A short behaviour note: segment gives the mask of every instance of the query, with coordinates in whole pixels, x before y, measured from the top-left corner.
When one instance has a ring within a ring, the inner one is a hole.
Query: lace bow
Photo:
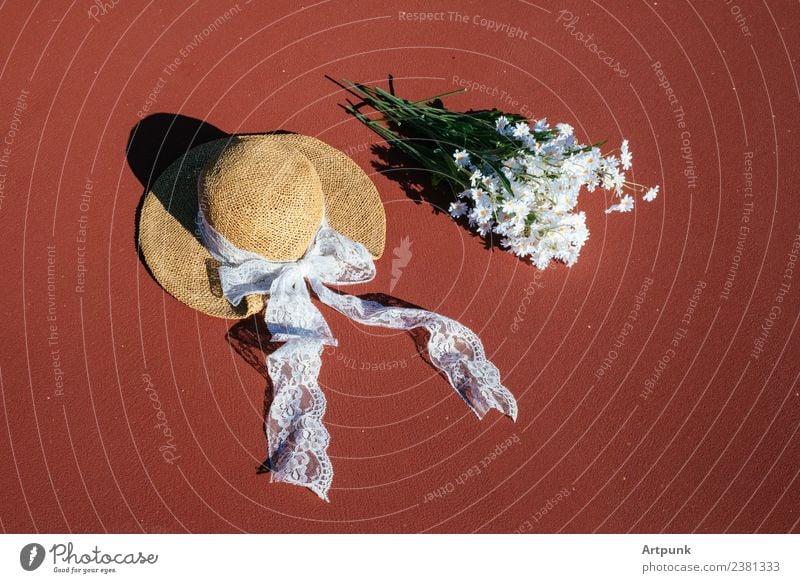
[[[428,352],[431,362],[443,371],[456,391],[480,419],[492,407],[516,420],[517,405],[513,396],[500,382],[498,369],[486,358],[482,344],[475,333],[454,320],[425,310],[388,306],[330,290],[326,285],[346,285],[371,281],[375,274],[374,261],[365,247],[332,229],[324,218],[309,248],[300,260],[292,262],[276,262],[236,247],[206,221],[201,210],[198,214],[200,236],[213,257],[220,262],[219,274],[224,297],[236,306],[249,294],[269,296],[264,316],[273,340],[286,343],[267,357],[267,368],[273,387],[273,399],[266,421],[271,479],[307,487],[327,502],[334,471],[327,453],[329,434],[322,422],[327,403],[318,383],[323,345],[338,345],[319,309],[312,303],[306,280],[320,301],[361,324],[406,330],[423,327],[429,331]]]

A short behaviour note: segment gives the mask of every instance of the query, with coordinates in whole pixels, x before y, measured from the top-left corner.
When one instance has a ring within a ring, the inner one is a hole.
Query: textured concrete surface
[[[6,532],[418,532],[797,532],[800,519],[798,345],[800,274],[795,264],[800,218],[793,196],[797,185],[798,87],[796,69],[798,5],[790,2],[496,2],[325,2],[78,2],[7,2],[0,5],[0,213],[3,332],[0,362],[0,526]],[[360,294],[384,294],[457,318],[478,332],[521,405],[517,424],[494,413],[479,423],[441,377],[423,360],[411,335],[364,329],[324,308],[341,345],[325,354],[322,375],[336,476],[328,505],[304,489],[273,483],[259,468],[264,459],[264,330],[197,314],[162,291],[140,260],[135,245],[136,214],[146,182],[188,146],[227,133],[279,130],[315,135],[351,155],[373,178],[385,203],[389,235],[376,280],[351,290]],[[472,89],[447,101],[455,109],[496,107],[573,124],[581,140],[631,141],[636,181],[662,185],[659,199],[626,215],[605,215],[602,193],[583,195],[591,236],[578,265],[539,271],[477,238],[440,211],[448,193],[407,184],[402,173],[376,169],[378,138],[336,107],[346,96],[324,76],[382,83],[390,73],[399,94],[420,98],[466,85]]]

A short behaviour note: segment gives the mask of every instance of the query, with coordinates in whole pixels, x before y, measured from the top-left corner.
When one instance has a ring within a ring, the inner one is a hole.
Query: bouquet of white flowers
[[[648,188],[627,180],[625,172],[631,168],[632,157],[627,140],[623,140],[618,154],[601,152],[599,144],[588,146],[577,142],[570,125],[561,123],[552,128],[545,118],[531,123],[523,116],[492,110],[453,112],[443,108],[441,98],[464,90],[454,91],[421,101],[409,101],[377,88],[345,82],[350,92],[383,115],[381,119],[371,119],[360,111],[361,104],[348,103],[345,110],[432,172],[434,184],[447,180],[454,184],[459,195],[450,205],[449,212],[455,218],[466,217],[470,226],[482,236],[497,235],[503,247],[543,269],[554,259],[573,266],[589,235],[584,212],[575,210],[583,187],[590,192],[598,188],[613,192],[616,200],[605,212],[629,212],[634,206],[633,194],[642,193],[645,201],[655,200],[659,187]]]

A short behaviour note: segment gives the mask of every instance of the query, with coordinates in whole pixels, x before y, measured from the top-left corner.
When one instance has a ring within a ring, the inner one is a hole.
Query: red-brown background
[[[93,2],[16,1],[0,4],[0,137],[15,125],[0,209],[3,334],[0,364],[0,525],[5,532],[239,532],[511,532],[796,532],[800,525],[798,343],[800,279],[782,279],[800,217],[796,203],[798,107],[796,2],[521,2],[365,2],[109,2],[89,15]],[[324,309],[341,346],[325,356],[322,374],[336,475],[329,505],[302,488],[276,484],[257,470],[265,455],[263,421],[264,380],[225,337],[235,323],[202,316],[172,299],[153,281],[136,254],[135,228],[147,142],[132,162],[126,154],[130,133],[160,75],[166,79],[149,113],[182,114],[231,133],[286,129],[314,135],[349,153],[373,177],[385,204],[388,222],[387,252],[378,263],[379,277],[355,293],[390,293],[393,259],[407,237],[411,254],[390,295],[459,319],[477,330],[520,404],[517,424],[494,413],[479,423],[440,376],[421,360],[409,335],[363,329]],[[413,202],[395,180],[373,169],[375,136],[336,107],[345,96],[323,76],[379,83],[394,74],[398,94],[421,98],[455,88],[454,76],[486,86],[448,100],[452,108],[501,106],[571,123],[583,141],[631,139],[637,182],[662,185],[658,201],[625,215],[605,215],[602,193],[583,196],[592,235],[577,266],[542,273],[496,248],[492,250],[427,202]],[[669,346],[698,279],[706,283],[691,324],[648,399],[641,396],[645,382]],[[64,391],[57,395],[48,334],[48,245],[54,245],[54,304]],[[165,463],[144,376],[149,375],[175,437],[176,462]],[[744,201],[753,201],[751,220],[729,299],[720,296],[734,256]],[[686,114],[683,137],[652,64],[659,62]],[[633,328],[620,348],[613,345],[645,279],[653,279]],[[621,78],[569,32],[593,34],[595,43],[630,72]],[[80,215],[87,219],[86,291],[76,293]],[[750,358],[753,342],[776,304],[780,307],[760,358]],[[517,442],[475,476],[458,479],[512,435]],[[682,138],[688,138],[697,175],[695,188],[686,180]],[[408,22],[399,12],[444,11],[443,21]],[[521,28],[517,39],[480,24],[483,17]],[[745,152],[752,152],[752,198],[745,199]],[[557,21],[561,9],[580,17],[570,31]],[[594,374],[612,349],[618,356],[599,381]],[[21,91],[28,91],[27,106],[15,122],[14,109]],[[90,204],[80,208],[87,177],[94,183]],[[783,281],[792,283],[783,303],[774,300]],[[163,70],[178,57],[181,62],[168,77]],[[232,7],[229,18],[202,32]]]

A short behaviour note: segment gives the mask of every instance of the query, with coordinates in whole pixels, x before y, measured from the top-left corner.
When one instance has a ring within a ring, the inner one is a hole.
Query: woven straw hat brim
[[[198,208],[198,180],[207,162],[216,158],[232,141],[273,140],[301,151],[313,164],[319,176],[325,199],[325,214],[331,227],[348,237],[363,244],[375,259],[383,254],[386,232],[385,215],[380,196],[371,180],[355,162],[338,150],[314,138],[295,134],[269,134],[265,135],[241,135],[215,140],[192,148],[181,158],[172,163],[155,181],[144,197],[139,218],[139,245],[148,268],[162,287],[178,300],[208,315],[229,319],[243,319],[264,309],[263,296],[252,295],[235,307],[223,297],[217,273],[218,264],[200,241],[196,223]]]

